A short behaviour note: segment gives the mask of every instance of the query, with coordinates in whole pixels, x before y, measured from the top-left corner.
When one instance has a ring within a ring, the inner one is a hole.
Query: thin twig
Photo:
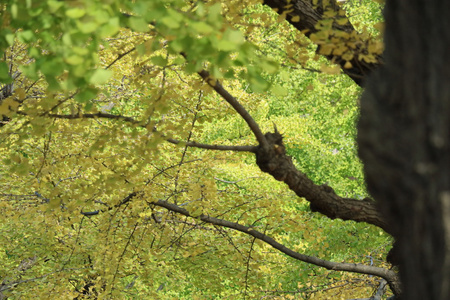
[[[106,67],[105,69],[108,69],[119,60],[126,55],[132,52],[137,49],[134,47],[129,50],[123,53],[122,53]]]
[[[140,122],[131,117],[121,116],[123,115],[116,115],[107,113],[97,112],[99,113],[81,114],[83,113],[77,114],[64,115],[56,114],[47,114],[45,115],[52,118],[63,119],[88,119],[93,118],[91,119],[100,118],[113,119],[125,121],[134,124],[139,124]]]
[[[253,250],[254,245],[256,238],[255,236],[252,240],[250,248],[247,259],[246,266],[245,282],[244,295],[244,300],[245,300],[248,292],[248,278],[250,266],[251,254]]]

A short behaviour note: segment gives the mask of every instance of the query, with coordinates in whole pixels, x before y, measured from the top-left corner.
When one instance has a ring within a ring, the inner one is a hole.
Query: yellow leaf
[[[384,46],[382,42],[377,42],[379,43],[370,43],[368,47],[369,53],[374,54],[381,54],[383,51]]]
[[[26,93],[24,89],[23,88],[19,88],[15,91],[15,95],[18,96],[16,97],[22,100],[23,99],[26,97]]]
[[[327,45],[323,45],[320,49],[320,54],[326,55],[330,55],[335,47],[335,45],[331,44],[325,44]]]
[[[353,59],[353,54],[349,52],[346,53],[342,55],[342,59],[347,60],[345,61],[349,61]]]
[[[0,115],[7,115],[10,111],[8,101],[6,101],[10,98],[7,98],[7,99],[2,102],[4,103],[1,103],[0,108]]]
[[[332,66],[322,65],[321,67],[321,71],[325,73],[333,75],[341,73],[340,72],[340,67],[338,66]]]
[[[333,55],[341,56],[345,51],[347,51],[348,48],[345,46],[341,46],[333,50]]]
[[[300,21],[300,17],[299,16],[295,16],[291,18],[291,21],[294,22],[299,22]]]
[[[337,20],[336,23],[340,25],[344,25],[348,23],[348,19],[346,18],[341,18]]]

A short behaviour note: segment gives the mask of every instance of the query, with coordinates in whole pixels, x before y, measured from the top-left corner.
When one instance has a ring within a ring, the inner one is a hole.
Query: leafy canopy
[[[318,31],[308,39],[286,23],[280,23],[281,18],[257,1],[185,1],[181,0],[121,1],[7,1],[0,5],[2,20],[0,31],[0,80],[3,84],[0,100],[0,113],[5,121],[0,130],[2,166],[0,175],[3,192],[0,207],[2,217],[0,256],[3,262],[0,275],[9,286],[3,293],[14,298],[58,296],[62,299],[87,297],[131,299],[147,298],[172,299],[252,298],[267,294],[311,296],[315,286],[325,286],[340,295],[359,296],[372,290],[374,278],[331,273],[281,255],[260,240],[169,211],[154,204],[161,200],[183,207],[194,217],[202,215],[215,216],[255,228],[297,251],[330,260],[379,264],[389,240],[385,233],[367,225],[328,220],[311,213],[306,202],[257,169],[252,156],[226,152],[213,152],[187,147],[188,142],[197,141],[212,144],[253,145],[255,140],[243,119],[207,84],[218,79],[245,106],[262,128],[272,130],[273,122],[284,135],[287,150],[298,166],[318,184],[328,182],[340,194],[361,199],[366,196],[360,165],[356,157],[354,123],[358,113],[356,100],[361,92],[350,79],[338,74],[335,66],[318,57],[313,43],[321,45],[319,55],[346,54],[349,61],[360,37],[333,32],[330,21],[335,15],[317,25]],[[370,61],[382,51],[380,41],[374,38],[366,45],[370,51],[359,59]],[[350,12],[367,8],[379,14],[379,7],[369,2],[347,7]],[[210,76],[205,82],[196,73],[207,69]],[[378,23],[378,15],[360,21]],[[180,141],[176,146],[166,142],[170,138]],[[295,290],[294,295],[277,291]]]

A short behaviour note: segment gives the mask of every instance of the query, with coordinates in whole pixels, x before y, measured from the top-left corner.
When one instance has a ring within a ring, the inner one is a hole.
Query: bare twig
[[[117,58],[110,63],[105,69],[108,69],[119,60],[123,57],[137,49],[134,47],[129,50],[123,53],[119,54]]]
[[[260,176],[253,176],[251,177],[245,178],[235,181],[229,181],[215,177],[214,178],[215,180],[225,183],[232,184],[236,184],[242,181],[244,181],[250,179],[260,178]]]
[[[247,259],[246,266],[245,282],[244,295],[244,300],[245,300],[248,292],[248,275],[250,270],[250,266],[251,254],[253,250],[255,239],[256,241],[256,236],[254,239],[253,237],[251,244]]]

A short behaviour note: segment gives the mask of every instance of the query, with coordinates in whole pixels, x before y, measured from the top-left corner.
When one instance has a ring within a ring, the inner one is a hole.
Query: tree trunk
[[[403,289],[402,299],[450,299],[450,29],[450,0],[388,0],[385,9],[386,23],[384,65],[368,81],[361,105],[358,139],[360,155],[364,163],[369,191],[378,202],[382,213],[386,216],[395,237]]]

